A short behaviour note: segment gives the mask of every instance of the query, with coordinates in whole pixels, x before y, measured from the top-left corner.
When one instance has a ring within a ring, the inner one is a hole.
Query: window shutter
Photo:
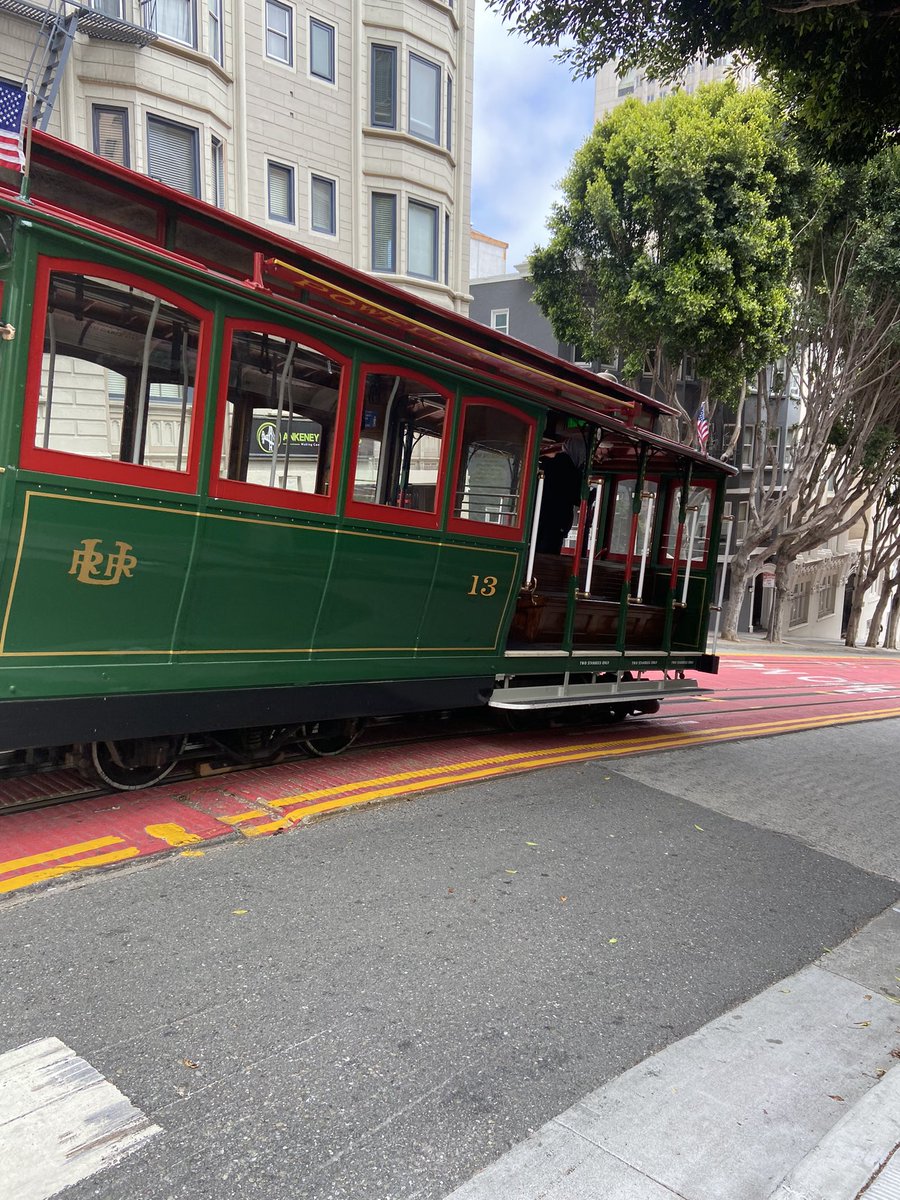
[[[395,109],[396,79],[396,49],[392,47],[372,45],[371,77],[371,125],[393,129],[396,125]]]
[[[222,142],[214,136],[211,140],[212,160],[213,164],[214,202],[218,207],[225,207],[225,180],[224,147]]]
[[[293,171],[289,168],[274,164],[269,164],[268,173],[268,199],[269,217],[275,219],[289,222],[293,221]]]
[[[372,236],[372,270],[392,272],[396,270],[395,238],[396,234],[396,198],[389,194],[372,194],[373,213]]]
[[[94,152],[122,166],[128,166],[127,114],[125,110],[94,107]]]
[[[197,157],[197,134],[196,130],[152,117],[148,117],[148,173],[153,178],[196,197],[200,195],[199,187]]]
[[[331,234],[335,234],[335,181],[313,175],[312,180],[312,226],[314,230]]]

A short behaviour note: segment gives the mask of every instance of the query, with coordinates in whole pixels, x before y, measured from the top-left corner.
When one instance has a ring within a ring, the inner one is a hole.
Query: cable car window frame
[[[346,516],[388,524],[394,524],[436,531],[440,529],[447,499],[448,461],[454,417],[454,389],[423,373],[394,363],[369,361],[360,364],[356,389],[353,420],[354,426],[350,444],[347,479],[348,484],[344,510]],[[367,379],[374,375],[388,375],[425,386],[444,400],[445,405],[441,439],[441,447],[435,484],[435,504],[432,512],[354,498],[363,420]]]
[[[664,521],[660,529],[660,541],[657,561],[660,566],[671,567],[673,559],[668,543],[668,535],[680,500],[682,480],[672,479],[669,483],[664,515]],[[714,480],[691,478],[689,492],[702,489],[707,492],[706,532],[704,536],[702,557],[693,556],[691,560],[692,571],[706,568],[709,560],[710,540],[709,536],[715,509],[716,487]],[[678,561],[680,566],[686,565],[687,541],[690,524],[690,512],[686,512],[683,539]]]
[[[615,520],[618,509],[618,490],[621,483],[637,484],[637,473],[622,474],[616,471],[606,472],[600,474],[612,475],[615,487],[611,489],[611,494],[607,517],[606,536],[603,543],[610,548],[602,555],[607,561],[625,563],[628,557],[627,549],[624,553],[611,550]],[[653,483],[655,487],[650,546],[648,553],[648,563],[652,554],[652,549],[659,527],[659,499],[664,480],[657,474],[648,473],[643,480],[643,487]],[[639,520],[634,547],[635,553],[639,557],[642,528]],[[646,512],[646,498],[641,505],[641,514]],[[630,528],[630,517],[634,514],[629,511],[629,530]]]
[[[449,477],[452,489],[447,524],[447,530],[469,536],[485,536],[510,541],[521,541],[524,537],[525,519],[532,480],[532,459],[537,427],[537,418],[507,403],[475,394],[461,397],[457,421],[457,435],[453,462]],[[472,406],[495,410],[520,421],[525,427],[525,441],[520,468],[517,522],[511,526],[455,515],[455,503],[459,485],[463,444],[463,436],[467,414]]]
[[[212,342],[213,313],[148,276],[102,262],[39,255],[35,272],[33,319],[28,350],[26,384],[20,445],[20,467],[42,473],[147,489],[192,495],[198,492],[209,373],[209,348]],[[198,322],[196,358],[185,469],[181,471],[38,445],[38,418],[51,277],[54,273],[77,275],[136,288],[177,308]]]
[[[352,359],[311,335],[302,327],[269,320],[255,320],[251,317],[225,318],[223,325],[220,380],[216,402],[215,424],[209,484],[209,495],[215,499],[226,499],[248,504],[333,515],[336,510],[344,435],[349,405],[348,401],[352,366]],[[232,349],[235,334],[241,332],[270,334],[296,342],[329,358],[340,365],[341,370],[326,493],[306,492],[229,478],[222,473],[222,454],[224,445]]]

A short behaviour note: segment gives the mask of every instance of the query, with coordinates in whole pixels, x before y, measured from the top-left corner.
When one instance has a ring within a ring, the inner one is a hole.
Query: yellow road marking
[[[302,806],[293,809],[278,820],[247,829],[247,836],[255,836],[285,828],[307,817],[411,791],[415,792],[521,771],[605,757],[616,757],[719,742],[776,733],[796,732],[831,726],[900,716],[900,707],[867,713],[773,721],[694,733],[670,733],[648,739],[590,743],[556,750],[533,751],[466,761],[449,768],[445,765],[326,788],[273,801],[272,807]],[[324,796],[336,796],[317,804],[307,803]]]
[[[267,802],[274,808],[287,807],[296,804],[345,794],[350,790],[367,788],[419,779],[503,763],[522,763],[537,757],[559,756],[586,750],[605,754],[621,752],[618,748],[625,747],[625,752],[641,752],[646,748],[655,749],[673,744],[693,744],[728,733],[738,736],[753,736],[762,732],[801,730],[815,725],[880,718],[886,716],[900,715],[900,709],[890,709],[868,714],[847,714],[842,717],[799,718],[733,727],[732,730],[691,733],[667,733],[639,740],[630,738],[613,741],[594,742],[538,751],[530,750],[463,761],[451,766],[445,764],[381,776],[356,782],[344,783],[274,800]]]
[[[125,840],[120,837],[109,836],[50,850],[30,856],[0,862],[0,874],[75,855],[86,851],[99,849],[103,847],[121,843]]]
[[[261,816],[267,815],[267,810],[258,810],[250,810],[236,814],[219,816],[216,819],[222,823],[229,825],[237,825],[248,820]]]
[[[246,836],[257,836],[290,826],[307,817],[409,792],[416,792],[528,770],[606,757],[618,757],[772,734],[802,731],[900,716],[900,707],[867,712],[772,721],[693,733],[668,733],[649,738],[596,742],[539,751],[525,751],[470,760],[449,767],[445,765],[398,773],[294,795],[270,802],[272,807],[299,805],[277,820],[247,829]],[[0,895],[49,879],[133,858],[141,853],[137,847],[127,847],[105,854],[95,855],[0,881]],[[95,839],[0,863],[0,874],[124,842],[122,838],[113,836]],[[147,825],[146,832],[176,847],[204,840],[175,824]],[[252,810],[219,818],[224,824],[237,825],[266,814],[266,810]]]
[[[73,863],[52,867],[25,875],[17,876],[11,879],[0,882],[0,894],[11,892],[38,882],[83,870],[91,867],[104,865],[137,856],[141,852],[135,847],[128,847],[124,849],[79,860]]]
[[[199,835],[186,831],[183,826],[175,823],[163,823],[161,824],[153,824],[145,826],[145,832],[150,836],[165,842],[168,846],[175,847],[193,844],[206,840]]]

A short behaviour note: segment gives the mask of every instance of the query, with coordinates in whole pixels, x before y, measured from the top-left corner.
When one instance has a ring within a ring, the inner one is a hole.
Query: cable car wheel
[[[95,742],[90,744],[88,758],[84,765],[90,775],[107,786],[120,791],[137,790],[151,786],[161,781],[174,769],[182,752],[185,739],[181,734],[151,738]]]
[[[354,718],[344,718],[305,723],[299,729],[298,744],[310,754],[317,757],[333,756],[342,753],[355,741],[362,729],[362,722]]]
[[[557,710],[550,708],[531,708],[499,709],[492,710],[500,727],[508,732],[519,733],[535,732],[549,728],[554,720]]]

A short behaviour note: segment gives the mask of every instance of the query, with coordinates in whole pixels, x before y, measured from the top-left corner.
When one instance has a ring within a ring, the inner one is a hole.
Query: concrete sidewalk
[[[779,643],[768,642],[762,633],[741,633],[739,642],[723,641],[720,637],[715,652],[721,657],[753,655],[763,657],[775,655],[832,658],[854,656],[892,659],[900,663],[900,649],[873,648],[863,645],[847,647],[842,640],[790,637]],[[711,638],[708,649],[712,649]]]
[[[574,1105],[456,1191],[447,1200],[859,1200],[895,1200],[900,1191],[900,1071],[900,906],[895,906],[814,963],[638,1065]]]

